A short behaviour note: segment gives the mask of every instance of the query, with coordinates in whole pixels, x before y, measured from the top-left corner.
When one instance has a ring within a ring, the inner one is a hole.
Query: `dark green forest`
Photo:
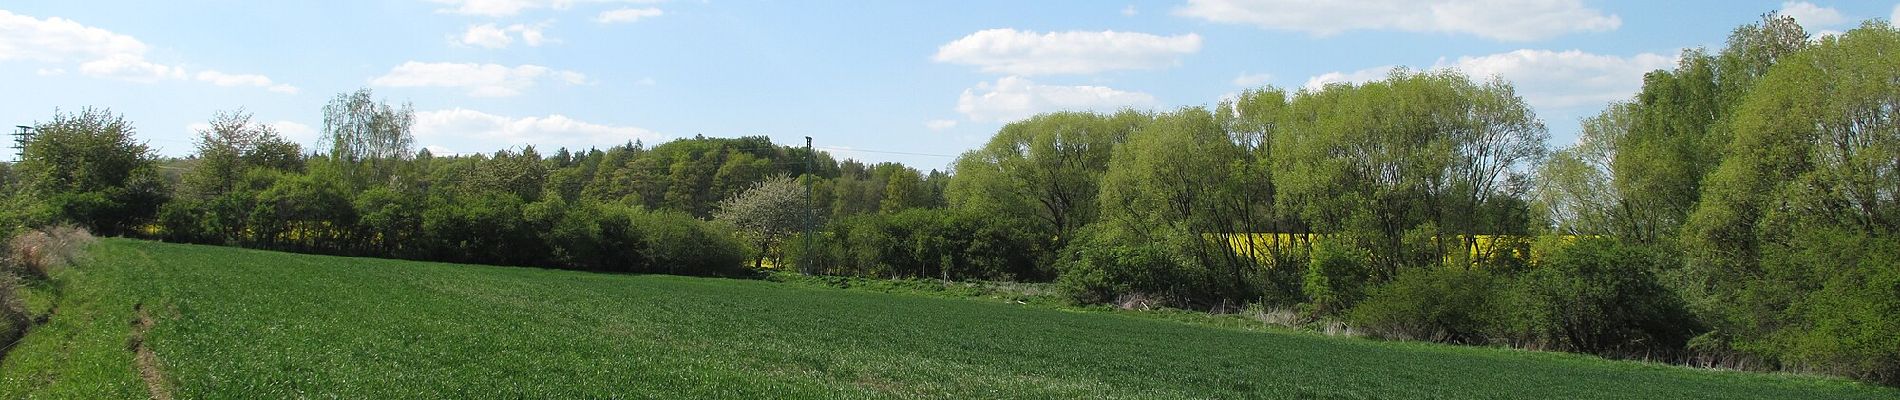
[[[1812,36],[1790,18],[1772,14],[1734,30],[1723,48],[1686,50],[1676,68],[1648,73],[1638,94],[1582,121],[1577,143],[1552,148],[1548,125],[1519,96],[1511,83],[1447,70],[1393,70],[1382,80],[1297,91],[1263,86],[1216,105],[1151,112],[1059,112],[1012,122],[945,171],[852,161],[759,137],[693,138],[585,149],[518,148],[477,155],[437,155],[413,148],[411,108],[379,99],[367,89],[337,95],[324,109],[321,142],[304,148],[239,109],[213,115],[188,158],[160,158],[135,137],[133,124],[103,107],[58,112],[36,125],[18,163],[0,165],[0,231],[71,223],[105,235],[331,254],[616,272],[750,277],[768,269],[880,278],[1050,282],[1075,303],[1230,312],[1250,307],[1291,310],[1307,326],[1340,325],[1379,338],[1518,347],[1731,368],[1826,373],[1900,385],[1900,120],[1900,30],[1878,19],[1839,35]]]

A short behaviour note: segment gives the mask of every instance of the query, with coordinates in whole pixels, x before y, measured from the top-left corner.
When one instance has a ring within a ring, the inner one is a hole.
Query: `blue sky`
[[[1670,67],[1682,48],[1718,47],[1731,29],[1777,9],[1796,16],[1812,32],[1843,31],[1866,19],[1893,19],[1900,9],[1893,1],[1783,2],[1776,1],[1384,0],[1345,2],[1298,0],[820,2],[711,0],[417,0],[269,2],[229,1],[23,1],[0,3],[0,121],[8,126],[48,120],[56,109],[103,106],[125,115],[162,155],[189,154],[193,129],[217,111],[242,107],[308,146],[321,128],[321,106],[336,94],[368,86],[390,102],[411,102],[418,112],[417,143],[445,152],[485,152],[534,144],[541,148],[607,146],[637,138],[652,143],[677,137],[767,135],[787,145],[814,135],[817,145],[845,157],[942,169],[963,151],[979,146],[1004,122],[1034,113],[1070,109],[1165,109],[1214,103],[1244,88],[1268,84],[1287,88],[1377,78],[1389,67],[1452,68],[1513,81],[1550,127],[1555,145],[1572,142],[1578,119],[1635,92],[1644,71]]]

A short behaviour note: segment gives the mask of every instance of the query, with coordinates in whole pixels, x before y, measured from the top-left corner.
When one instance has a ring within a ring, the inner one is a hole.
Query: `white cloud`
[[[1250,87],[1259,86],[1264,84],[1271,80],[1272,76],[1266,73],[1249,73],[1243,72],[1231,81],[1233,85],[1237,86]]]
[[[1644,75],[1653,70],[1671,68],[1676,64],[1678,57],[1651,53],[1622,56],[1593,54],[1576,50],[1560,51],[1523,49],[1499,54],[1461,57],[1455,60],[1441,59],[1431,69],[1454,68],[1480,81],[1496,77],[1511,82],[1519,94],[1532,106],[1541,111],[1601,106],[1606,103],[1626,99],[1640,90]],[[1394,66],[1383,66],[1348,72],[1331,72],[1310,78],[1304,86],[1308,89],[1318,89],[1329,83],[1362,83],[1385,78]]]
[[[1354,30],[1394,30],[1410,32],[1438,32],[1468,34],[1491,39],[1510,41],[1531,41],[1576,32],[1598,32],[1615,30],[1621,26],[1620,17],[1586,7],[1581,0],[1532,0],[1510,1],[1484,0],[1320,0],[1190,0],[1187,5],[1175,10],[1175,14],[1223,23],[1248,24],[1268,29],[1298,31],[1320,36],[1328,36]]]
[[[99,28],[86,26],[75,21],[56,17],[41,19],[0,10],[0,61],[25,61],[56,64],[60,66],[37,68],[36,73],[41,76],[65,75],[71,66],[83,75],[146,83],[164,80],[182,80],[191,77],[183,67],[154,62],[146,58],[149,47],[138,39]],[[291,85],[275,84],[262,75],[235,75],[214,71],[205,71],[197,75],[199,80],[222,86],[251,85],[278,92],[296,93],[297,89]]]
[[[661,0],[428,0],[435,3],[442,4],[450,7],[436,10],[437,12],[494,17],[501,17],[512,16],[526,10],[544,9],[565,10],[579,3],[655,3]]]
[[[656,8],[649,7],[647,8],[625,8],[601,12],[596,16],[595,21],[602,24],[627,23],[636,22],[642,19],[661,16],[663,15],[663,10]]]
[[[281,120],[268,124],[276,129],[279,134],[291,141],[306,146],[306,150],[313,149],[317,138],[317,131],[309,125],[287,120]]]
[[[1160,68],[1179,64],[1179,56],[1198,52],[1203,44],[1199,34],[1160,36],[1145,33],[1105,31],[1097,32],[1078,31],[1042,33],[1009,29],[990,29],[977,32],[940,46],[933,61],[978,66],[982,71],[1015,75],[1084,74],[1113,70]]]
[[[1395,66],[1389,65],[1362,69],[1349,72],[1334,71],[1311,77],[1301,86],[1304,90],[1318,90],[1329,84],[1340,83],[1357,84],[1385,78]]]
[[[115,54],[107,57],[82,63],[79,67],[81,73],[92,76],[120,79],[130,81],[147,83],[162,80],[184,79],[187,75],[183,68],[164,65],[148,61],[140,55],[130,54]]]
[[[584,84],[588,82],[586,76],[578,72],[553,69],[537,65],[523,65],[512,67],[494,64],[456,63],[430,63],[412,61],[393,67],[389,73],[371,80],[370,85],[386,87],[441,87],[465,89],[468,95],[478,97],[505,97],[518,95],[531,88],[539,81],[551,79],[570,84]]]
[[[548,24],[544,22],[536,25],[517,24],[509,25],[504,27],[493,24],[470,25],[456,41],[463,45],[476,46],[493,49],[505,48],[513,44],[518,36],[523,43],[532,47],[539,46],[547,41],[543,31]]]
[[[1540,109],[1556,109],[1587,106],[1599,107],[1605,103],[1626,99],[1640,90],[1644,74],[1655,70],[1670,68],[1677,64],[1678,57],[1651,53],[1643,53],[1627,57],[1587,53],[1578,50],[1558,51],[1526,49],[1477,57],[1461,57],[1455,61],[1440,60],[1435,67],[1454,67],[1480,80],[1495,76],[1511,82],[1528,103]]]
[[[41,19],[0,10],[0,61],[19,60],[29,60],[47,62],[62,62],[72,60],[90,60],[101,59],[116,55],[143,55],[147,50],[147,46],[137,39],[98,28],[86,26],[72,20],[56,17]]]
[[[938,119],[927,121],[924,124],[926,128],[932,131],[943,131],[955,127],[958,123],[958,121],[950,119]]]
[[[55,17],[41,19],[0,10],[0,61],[11,61],[15,60],[62,64],[78,63],[79,72],[90,76],[146,82],[168,79],[181,79],[186,75],[182,68],[152,62],[144,58],[149,46],[135,38],[94,27],[86,26],[72,20]],[[46,70],[50,76],[55,71],[64,72],[60,67]]]
[[[1781,4],[1780,14],[1790,17],[1803,26],[1810,29],[1835,26],[1848,21],[1849,20],[1835,8],[1818,6],[1812,3],[1804,1],[1788,1]]]
[[[482,24],[468,27],[460,39],[460,44],[471,45],[489,48],[504,48],[511,44],[513,40],[509,33],[493,24]]]
[[[1900,24],[1900,4],[1896,4],[1889,18],[1889,24]]]
[[[197,80],[210,83],[214,85],[226,87],[241,86],[261,87],[273,92],[292,94],[296,94],[300,92],[299,88],[286,84],[276,83],[266,76],[253,74],[231,74],[213,70],[200,71],[195,77]]]
[[[417,142],[437,153],[453,153],[449,148],[478,151],[488,151],[532,145],[545,152],[561,147],[576,149],[611,146],[635,140],[654,142],[664,138],[660,134],[643,128],[589,123],[558,114],[541,117],[509,117],[460,108],[417,112],[414,129]]]
[[[1158,104],[1155,97],[1146,93],[1124,91],[1102,86],[1075,86],[1041,85],[1019,76],[1007,76],[992,83],[983,81],[973,88],[965,90],[959,97],[957,111],[973,121],[998,122],[1015,120],[1046,112],[1072,110],[1111,111],[1122,108],[1150,108]]]
[[[1121,14],[1125,16],[1133,16],[1138,15],[1138,11],[1134,5],[1131,4],[1126,6],[1121,10]]]

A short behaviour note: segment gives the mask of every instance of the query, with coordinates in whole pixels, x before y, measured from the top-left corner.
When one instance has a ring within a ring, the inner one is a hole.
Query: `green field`
[[[1032,305],[853,291],[760,281],[626,275],[318,256],[113,239],[93,246],[90,261],[61,273],[64,291],[55,317],[15,347],[0,366],[0,398],[146,398],[152,393],[140,371],[137,349],[149,349],[160,389],[174,398],[468,398],[688,397],[693,398],[1563,398],[1867,399],[1900,397],[1900,391],[1829,378],[1711,371],[1557,354],[1322,337],[1304,333],[1253,331]]]

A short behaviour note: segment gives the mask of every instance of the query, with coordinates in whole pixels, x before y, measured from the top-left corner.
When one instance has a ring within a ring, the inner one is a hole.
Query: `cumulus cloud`
[[[469,26],[456,42],[463,45],[475,46],[494,49],[505,48],[511,45],[519,38],[525,44],[532,47],[540,46],[547,41],[543,31],[547,23],[531,25],[519,24],[500,26],[491,23],[489,24],[473,25]]]
[[[459,108],[417,112],[413,131],[419,143],[437,153],[461,151],[488,151],[531,145],[548,152],[560,147],[575,149],[611,146],[635,140],[654,142],[664,138],[660,134],[643,128],[592,123],[557,114],[544,116],[512,117]]]
[[[232,74],[214,70],[204,70],[195,75],[196,80],[210,83],[217,86],[229,87],[242,86],[259,87],[274,92],[289,94],[296,94],[300,92],[299,88],[286,84],[276,83],[270,78],[262,75],[250,74]]]
[[[1539,110],[1551,110],[1601,106],[1606,103],[1625,99],[1640,90],[1644,74],[1654,70],[1670,68],[1676,64],[1678,57],[1651,53],[1624,56],[1593,54],[1577,50],[1561,51],[1524,49],[1503,53],[1438,60],[1430,69],[1454,68],[1480,81],[1494,77],[1511,82],[1526,102]],[[1331,72],[1310,78],[1303,87],[1317,90],[1330,83],[1361,83],[1385,78],[1395,66],[1383,66],[1348,72]]]
[[[276,129],[279,134],[290,141],[314,148],[314,145],[317,138],[317,131],[309,125],[287,120],[282,120],[268,123]]]
[[[81,73],[91,76],[120,79],[130,81],[147,83],[162,80],[184,79],[187,75],[183,68],[156,63],[146,60],[142,55],[126,54],[115,54],[103,58],[82,63],[79,67]]]
[[[581,3],[656,3],[661,0],[428,0],[434,3],[443,4],[447,8],[437,9],[438,12],[468,15],[475,15],[493,17],[503,17],[515,15],[527,10],[545,9],[564,10]]]
[[[1074,110],[1112,111],[1123,108],[1151,108],[1158,104],[1155,97],[1147,93],[1126,91],[1100,86],[1077,86],[1043,85],[1018,76],[1008,76],[993,82],[983,82],[972,88],[965,90],[959,97],[957,111],[973,121],[1000,122],[1015,120],[1046,112]]]
[[[595,21],[603,24],[626,23],[636,22],[642,19],[656,17],[663,15],[663,10],[656,8],[648,7],[646,8],[624,8],[601,12],[596,16]]]
[[[1642,53],[1627,57],[1587,53],[1579,50],[1559,51],[1523,49],[1510,52],[1474,57],[1461,57],[1456,60],[1441,60],[1433,67],[1442,68],[1449,67],[1456,68],[1478,79],[1494,76],[1512,82],[1519,93],[1533,106],[1541,108],[1565,108],[1585,106],[1597,107],[1605,103],[1625,99],[1640,90],[1644,74],[1655,70],[1671,68],[1677,63],[1678,57],[1651,53]]]
[[[1896,4],[1889,18],[1889,22],[1892,24],[1900,24],[1900,4]]]
[[[394,67],[388,74],[370,80],[371,85],[385,87],[438,87],[462,89],[472,97],[505,97],[518,95],[531,88],[541,81],[552,80],[570,84],[584,84],[588,82],[586,76],[578,72],[554,69],[537,65],[523,65],[512,67],[495,64],[453,63],[431,63],[412,61]]]
[[[932,60],[939,62],[978,66],[982,71],[1015,75],[1084,74],[1114,70],[1162,68],[1178,64],[1180,56],[1196,53],[1202,48],[1202,38],[1197,34],[1161,36],[1146,33],[1106,31],[1097,32],[1079,31],[1042,33],[1009,29],[990,29],[977,32],[941,46]]]
[[[42,19],[0,10],[0,61],[22,61],[55,64],[61,66],[38,68],[35,73],[42,76],[56,76],[67,74],[66,66],[73,66],[81,74],[94,77],[117,79],[135,82],[153,82],[165,80],[182,80],[191,77],[183,67],[155,62],[145,58],[150,46],[135,38],[103,29],[84,25],[72,20],[56,17]],[[242,77],[247,83],[262,79],[266,84],[256,86],[279,92],[295,93],[297,88],[280,84],[270,84],[269,78],[258,75],[230,75],[215,71],[207,71],[213,78],[201,73],[198,79],[224,86],[240,85],[227,78]]]
[[[1390,65],[1362,69],[1348,72],[1334,71],[1310,77],[1301,87],[1308,90],[1319,90],[1330,84],[1340,83],[1355,84],[1367,82],[1385,78],[1395,66]]]
[[[29,61],[60,64],[79,63],[78,72],[91,76],[146,82],[168,79],[182,79],[186,72],[181,68],[151,62],[144,57],[149,47],[138,39],[99,28],[87,26],[72,20],[56,17],[41,19],[0,10],[0,61]],[[63,73],[63,68],[46,69]]]
[[[1806,1],[1788,1],[1781,4],[1780,14],[1793,18],[1796,22],[1809,29],[1837,26],[1849,20],[1835,8],[1827,7],[1822,7]]]
[[[1271,80],[1272,76],[1266,73],[1249,73],[1243,72],[1231,81],[1233,85],[1247,87],[1259,86],[1264,84]]]
[[[1246,24],[1268,29],[1295,31],[1324,36],[1359,30],[1387,30],[1468,34],[1495,40],[1514,41],[1531,41],[1570,33],[1611,31],[1620,28],[1621,18],[1584,6],[1581,0],[1527,0],[1506,2],[1484,0],[1189,0],[1188,4],[1175,10],[1175,14],[1222,23]]]
[[[943,131],[955,127],[958,123],[958,121],[950,119],[938,119],[927,121],[924,124],[926,128],[932,131]]]

